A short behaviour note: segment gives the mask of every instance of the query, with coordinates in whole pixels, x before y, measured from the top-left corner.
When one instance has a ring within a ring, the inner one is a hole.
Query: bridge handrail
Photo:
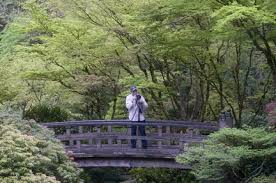
[[[134,122],[127,120],[84,120],[82,121],[75,121],[57,122],[45,123],[41,124],[49,128],[62,127],[67,127],[88,126],[129,126],[133,125],[150,126],[157,126],[155,127],[161,126],[165,126],[189,128],[206,129],[216,131],[220,128],[218,127],[217,122],[204,122],[186,121],[182,121],[162,120],[149,120],[144,123],[138,122]]]
[[[203,146],[202,141],[207,138],[209,134],[222,128],[233,126],[233,120],[228,111],[220,114],[218,122],[210,121],[201,122],[195,121],[152,120],[148,120],[144,123],[138,122],[134,122],[127,120],[90,120],[43,123],[42,125],[54,131],[57,139],[58,139],[63,143],[66,150],[74,157],[76,161],[81,162],[79,166],[89,167],[89,161],[93,162],[93,166],[103,166],[104,162],[113,159],[117,161],[117,158],[125,167],[125,163],[121,160],[128,158],[131,164],[135,161],[142,162],[143,166],[145,161],[154,161],[154,166],[156,165],[156,161],[160,163],[161,161],[165,163],[162,167],[177,167],[177,165],[168,165],[168,162],[174,159],[177,154],[187,151],[190,147],[197,146]],[[130,127],[134,125],[146,127],[146,136],[142,136],[138,133],[140,128],[136,128],[137,136],[132,136]],[[142,149],[142,140],[147,140],[148,144],[147,149]],[[131,148],[131,140],[135,140],[137,141],[137,148]],[[134,165],[129,165],[129,167],[134,167]],[[110,166],[109,161],[107,166]]]
[[[176,154],[186,151],[191,146],[198,145],[202,145],[202,141],[207,138],[209,134],[215,131],[218,131],[221,126],[220,121],[225,122],[224,118],[218,122],[214,122],[210,121],[206,122],[190,121],[156,120],[147,120],[145,123],[141,122],[135,122],[127,120],[89,120],[43,123],[42,125],[48,128],[53,129],[56,134],[56,137],[64,144],[66,149],[75,153],[83,153],[89,156],[112,156],[116,157],[118,153],[128,156],[142,156],[144,153],[135,155],[135,154],[131,148],[131,140],[137,140],[137,147],[142,148],[141,140],[148,140],[148,156],[152,150],[153,151],[157,152],[165,157],[174,158]],[[147,136],[140,136],[137,129],[137,136],[132,136],[130,127],[134,125],[140,126],[146,126]]]

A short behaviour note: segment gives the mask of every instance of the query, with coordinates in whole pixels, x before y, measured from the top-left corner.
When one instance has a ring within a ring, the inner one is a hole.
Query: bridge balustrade
[[[76,154],[90,154],[94,156],[106,154],[107,155],[114,155],[114,153],[118,156],[120,151],[122,156],[129,155],[137,155],[138,148],[141,149],[141,140],[147,140],[148,144],[148,148],[145,150],[140,150],[144,156],[146,151],[151,152],[157,156],[166,156],[173,157],[177,154],[186,150],[189,146],[196,145],[200,145],[203,139],[205,139],[208,134],[218,130],[217,124],[214,122],[205,122],[205,123],[189,121],[148,121],[145,123],[120,120],[93,120],[91,121],[72,121],[68,122],[46,123],[45,126],[54,130],[57,137],[64,144],[66,149],[72,151]],[[137,132],[138,136],[131,136],[131,125],[145,126],[146,132],[146,136],[140,136]],[[131,139],[137,139],[137,149],[133,150],[130,142]],[[135,154],[131,153],[135,150]]]
[[[189,169],[192,168],[188,165],[177,164],[174,159],[177,155],[186,151],[189,147],[194,146],[203,145],[202,141],[211,133],[225,127],[233,127],[233,120],[230,112],[222,112],[219,117],[219,122],[206,122],[184,121],[172,121],[150,120],[144,123],[121,120],[97,120],[75,121],[44,123],[43,125],[55,131],[56,136],[64,145],[66,149],[74,158],[79,167],[127,167],[131,168],[136,167],[157,167]],[[146,136],[140,136],[137,132],[138,136],[131,136],[131,125],[145,126],[146,132]],[[148,140],[148,149],[141,149],[141,140]],[[131,148],[131,139],[137,139],[137,148]]]

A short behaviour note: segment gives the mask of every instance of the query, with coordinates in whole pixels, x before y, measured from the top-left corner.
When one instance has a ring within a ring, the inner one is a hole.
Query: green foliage
[[[129,86],[136,84],[149,103],[147,117],[156,119],[209,120],[216,120],[221,110],[230,109],[239,128],[247,126],[259,127],[265,125],[267,118],[270,124],[274,124],[275,109],[269,111],[268,118],[264,111],[264,104],[275,99],[276,74],[275,49],[276,32],[275,27],[275,0],[140,0],[89,0],[26,0],[6,0],[0,2],[0,103],[9,103],[19,109],[28,117],[40,121],[61,121],[71,117],[77,119],[103,119],[126,118],[125,105],[125,98],[129,91]],[[219,149],[213,152],[221,159],[215,160],[206,155],[214,164],[204,161],[196,173],[202,179],[224,179],[224,171],[235,177],[232,172],[242,179],[250,177],[254,168],[262,163],[261,159],[255,158],[258,147],[248,145],[236,138],[245,138],[243,134],[253,139],[258,138],[246,131],[233,131],[237,145],[231,144],[233,152],[226,148],[222,141],[217,141]],[[172,172],[165,172],[171,180],[164,178],[169,181],[173,180]],[[199,160],[203,157],[195,153],[195,157]],[[158,176],[162,170],[151,173]],[[267,135],[265,131],[257,132],[265,136]],[[251,160],[257,163],[251,166]],[[60,106],[58,108],[46,106]]]
[[[33,119],[38,122],[40,123],[45,122],[53,122],[64,121],[68,119],[68,113],[60,108],[61,107],[55,106],[38,105],[29,109],[25,112],[24,117],[26,119]]]
[[[127,173],[128,169],[122,168],[87,168],[89,169],[84,169],[82,173],[81,172],[81,176],[84,181],[84,182],[91,183],[98,183],[115,182],[121,182],[127,179]]]
[[[276,126],[276,101],[272,101],[272,102],[266,105],[266,111],[268,114],[268,120],[269,122],[270,128],[275,130]]]
[[[91,119],[124,118],[124,98],[130,85],[136,84],[149,102],[148,118],[173,119],[217,120],[219,111],[230,108],[239,127],[243,117],[242,113],[246,107],[258,116],[264,111],[259,110],[259,104],[263,105],[263,100],[268,101],[272,98],[274,93],[270,86],[271,78],[269,71],[270,66],[264,59],[266,54],[258,52],[251,40],[256,38],[258,43],[263,46],[262,40],[259,35],[248,36],[246,31],[256,32],[260,25],[265,24],[264,34],[271,49],[270,53],[274,54],[273,38],[274,12],[268,5],[273,1],[258,1],[256,5],[251,1],[241,1],[237,2],[208,0],[204,1],[192,0],[178,1],[180,0],[134,1],[94,0],[89,2],[85,0],[74,1],[48,0],[38,1],[30,0],[24,3],[24,13],[6,28],[3,33],[0,45],[3,49],[0,54],[4,56],[1,69],[2,76],[0,101],[11,100],[19,104],[26,104],[26,108],[42,103],[46,105],[54,103],[72,113],[79,118]],[[241,26],[237,24],[240,20],[248,22]]]
[[[57,182],[72,183],[80,181],[78,177],[80,172],[76,167],[69,159],[60,143],[54,140],[53,133],[35,123],[35,122],[10,119],[1,119],[0,126],[0,143],[1,147],[0,156],[0,176],[1,182],[7,183],[16,182],[23,183],[32,182],[34,183],[39,181],[43,182],[59,183]]]
[[[61,182],[55,179],[57,178],[53,177],[50,177],[43,174],[38,174],[34,175],[32,174],[27,174],[26,176],[22,176],[19,180],[18,176],[10,177],[5,177],[1,180],[2,182],[3,183],[39,183],[37,182],[42,183],[59,183]]]
[[[268,12],[261,11],[256,8],[258,7],[248,7],[241,5],[237,3],[233,3],[233,5],[227,6],[225,6],[215,13],[213,16],[218,17],[222,19],[224,18],[224,22],[219,22],[222,24],[218,27],[222,27],[230,23],[232,24],[235,20],[255,19],[253,20],[259,23],[274,23],[273,16],[274,15],[269,15]]]
[[[197,182],[194,177],[189,171],[183,170],[166,169],[158,168],[150,168],[152,169],[146,168],[135,168],[130,171],[130,173],[135,179],[137,183],[169,183],[167,182],[181,183],[185,182],[186,183],[192,183]]]
[[[276,178],[276,175],[265,176],[263,175],[264,176],[259,176],[253,179],[252,182],[253,183],[270,183],[275,182]]]
[[[245,126],[249,126],[254,128],[259,127],[266,127],[268,122],[267,117],[266,115],[262,114],[263,115],[258,115],[252,112],[244,112],[242,116],[242,121],[241,123]]]
[[[268,8],[264,7],[262,3],[257,4],[259,5],[255,5],[252,3],[244,3],[246,4],[235,2],[231,4],[226,6],[222,7],[213,14],[214,17],[217,18],[217,23],[215,29],[221,31],[227,31],[227,29],[231,29],[231,25],[232,26],[242,27],[243,22],[244,23],[246,27],[245,28],[249,29],[253,27],[258,27],[263,24],[276,24],[275,18],[275,14],[267,9]]]
[[[200,147],[193,147],[189,148],[188,152],[178,156],[177,161],[181,163],[192,165],[195,176],[200,180],[221,181],[230,180],[234,182],[239,181],[248,181],[262,173],[269,172],[275,172],[275,156],[276,150],[275,146],[276,132],[268,132],[260,128],[252,128],[246,130],[236,129],[230,129],[226,128],[221,130],[218,132],[211,134],[208,140],[204,141],[204,148]],[[270,167],[270,163],[274,164],[274,166]]]
[[[21,13],[21,5],[27,0],[4,0],[0,2],[0,32],[2,29],[8,22],[13,20],[17,15]]]

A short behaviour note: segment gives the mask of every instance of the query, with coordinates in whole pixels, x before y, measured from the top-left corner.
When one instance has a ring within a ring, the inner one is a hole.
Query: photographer
[[[139,94],[138,95],[137,87],[135,86],[131,86],[130,91],[132,92],[126,98],[126,108],[128,109],[129,115],[129,120],[136,122],[143,122],[144,124],[145,120],[144,113],[148,106],[148,105],[143,96]],[[146,136],[145,130],[145,126],[140,126],[139,124],[138,129],[141,136]],[[131,128],[131,134],[132,136],[136,136],[136,131],[137,127],[136,125],[132,125]],[[131,146],[132,148],[136,148],[136,141],[137,140],[133,139],[131,141]],[[147,142],[146,140],[142,140],[142,148],[146,149],[147,147]]]

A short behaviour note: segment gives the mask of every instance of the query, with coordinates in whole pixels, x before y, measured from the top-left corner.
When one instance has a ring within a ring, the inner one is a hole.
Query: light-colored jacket
[[[139,113],[138,105],[136,103],[136,96],[134,96],[131,94],[126,97],[126,108],[128,109],[129,115],[129,120],[134,121],[138,121],[138,117]],[[140,115],[140,121],[146,120],[145,119],[144,113],[145,111],[148,107],[148,105],[143,96],[141,94],[141,99],[138,101],[141,102],[142,113]]]

